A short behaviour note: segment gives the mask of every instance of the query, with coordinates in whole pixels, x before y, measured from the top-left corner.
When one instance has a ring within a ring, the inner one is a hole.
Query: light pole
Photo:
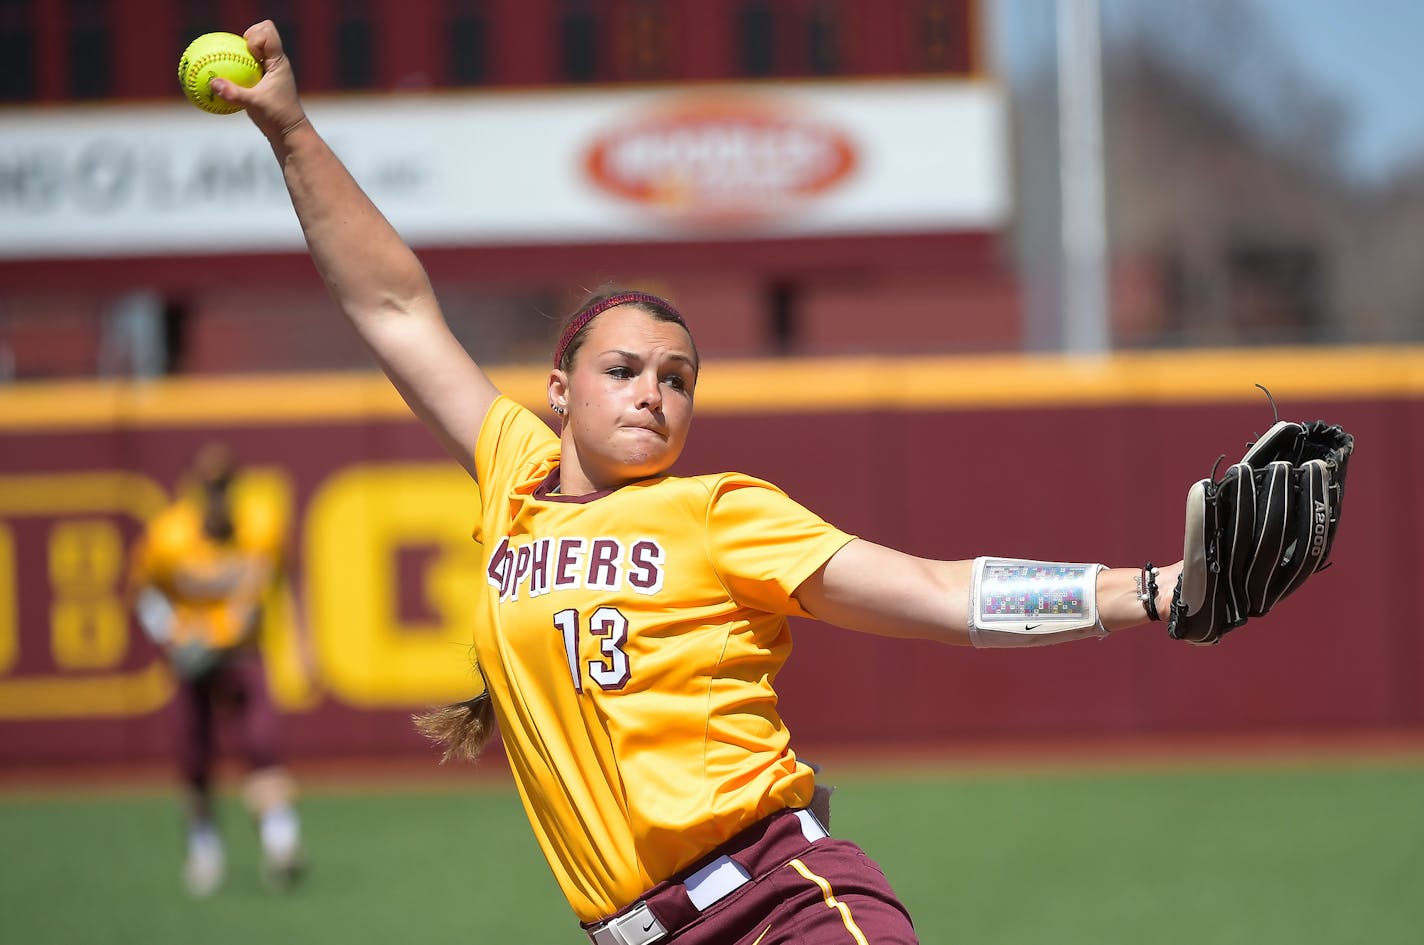
[[[1094,355],[1105,353],[1109,345],[1106,281],[1106,224],[1102,120],[1100,22],[1098,0],[1057,0],[1057,60],[1059,116],[1060,241],[1062,344],[1067,353]]]

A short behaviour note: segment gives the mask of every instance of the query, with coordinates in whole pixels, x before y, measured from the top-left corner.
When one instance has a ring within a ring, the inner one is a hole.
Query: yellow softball
[[[238,106],[215,96],[209,86],[212,78],[222,78],[245,87],[254,86],[262,77],[262,68],[251,54],[243,37],[229,32],[211,32],[198,37],[191,42],[182,55],[178,68],[178,79],[185,96],[197,107],[213,114],[230,114],[241,110]]]

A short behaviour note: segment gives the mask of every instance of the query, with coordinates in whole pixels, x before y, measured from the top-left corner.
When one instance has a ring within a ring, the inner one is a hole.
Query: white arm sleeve
[[[140,624],[151,640],[160,645],[171,643],[173,631],[174,610],[168,598],[160,591],[152,587],[146,587],[138,593],[135,603],[135,614]]]
[[[1100,619],[1096,601],[1096,577],[1105,565],[1086,563],[1064,563],[1017,559],[982,557],[975,559],[969,605],[970,635],[973,646],[984,648],[1039,646],[1108,635]]]

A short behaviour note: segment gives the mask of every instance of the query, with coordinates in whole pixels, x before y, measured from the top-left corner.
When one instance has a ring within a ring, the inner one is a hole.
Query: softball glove
[[[1220,480],[1204,479],[1192,486],[1187,496],[1183,570],[1175,587],[1168,620],[1169,636],[1197,645],[1214,645],[1229,631],[1270,611],[1278,602],[1298,590],[1309,577],[1327,567],[1340,519],[1346,469],[1355,442],[1340,426],[1318,421],[1300,423],[1279,421],[1247,451],[1242,460],[1229,467]]]

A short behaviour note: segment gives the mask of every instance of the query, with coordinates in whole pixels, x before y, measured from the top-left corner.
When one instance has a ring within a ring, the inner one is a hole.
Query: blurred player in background
[[[497,723],[532,827],[561,889],[594,945],[777,945],[917,942],[910,918],[878,867],[851,841],[832,837],[814,809],[815,771],[791,750],[772,685],[792,646],[787,616],[812,617],[863,632],[985,646],[1025,646],[1107,636],[1166,612],[1179,564],[1158,570],[1025,562],[939,561],[913,557],[841,532],[767,483],[734,473],[686,478],[668,475],[689,433],[700,363],[687,323],[665,299],[619,290],[592,298],[567,323],[556,348],[546,393],[560,430],[501,394],[450,333],[423,267],[308,122],[274,26],[264,21],[245,34],[266,75],[252,90],[214,80],[214,92],[244,108],[272,145],[316,264],[337,302],[409,405],[478,483],[485,554],[485,611],[472,632],[487,692],[436,724],[477,742]],[[1013,585],[1027,574],[1034,594],[1060,602],[1062,611],[1020,620]]]
[[[224,714],[234,718],[248,770],[242,796],[259,829],[264,878],[276,888],[286,888],[299,876],[302,866],[299,821],[294,805],[294,784],[279,755],[279,717],[268,691],[266,674],[258,644],[265,605],[279,588],[286,523],[280,509],[256,496],[240,496],[233,486],[239,472],[232,451],[222,443],[209,443],[197,453],[184,494],[151,521],[133,553],[131,578],[135,612],[146,633],[164,651],[177,678],[177,753],[186,796],[187,825],[184,882],[194,896],[208,896],[220,886],[225,876],[224,844],[215,818],[214,789],[218,722]]]

